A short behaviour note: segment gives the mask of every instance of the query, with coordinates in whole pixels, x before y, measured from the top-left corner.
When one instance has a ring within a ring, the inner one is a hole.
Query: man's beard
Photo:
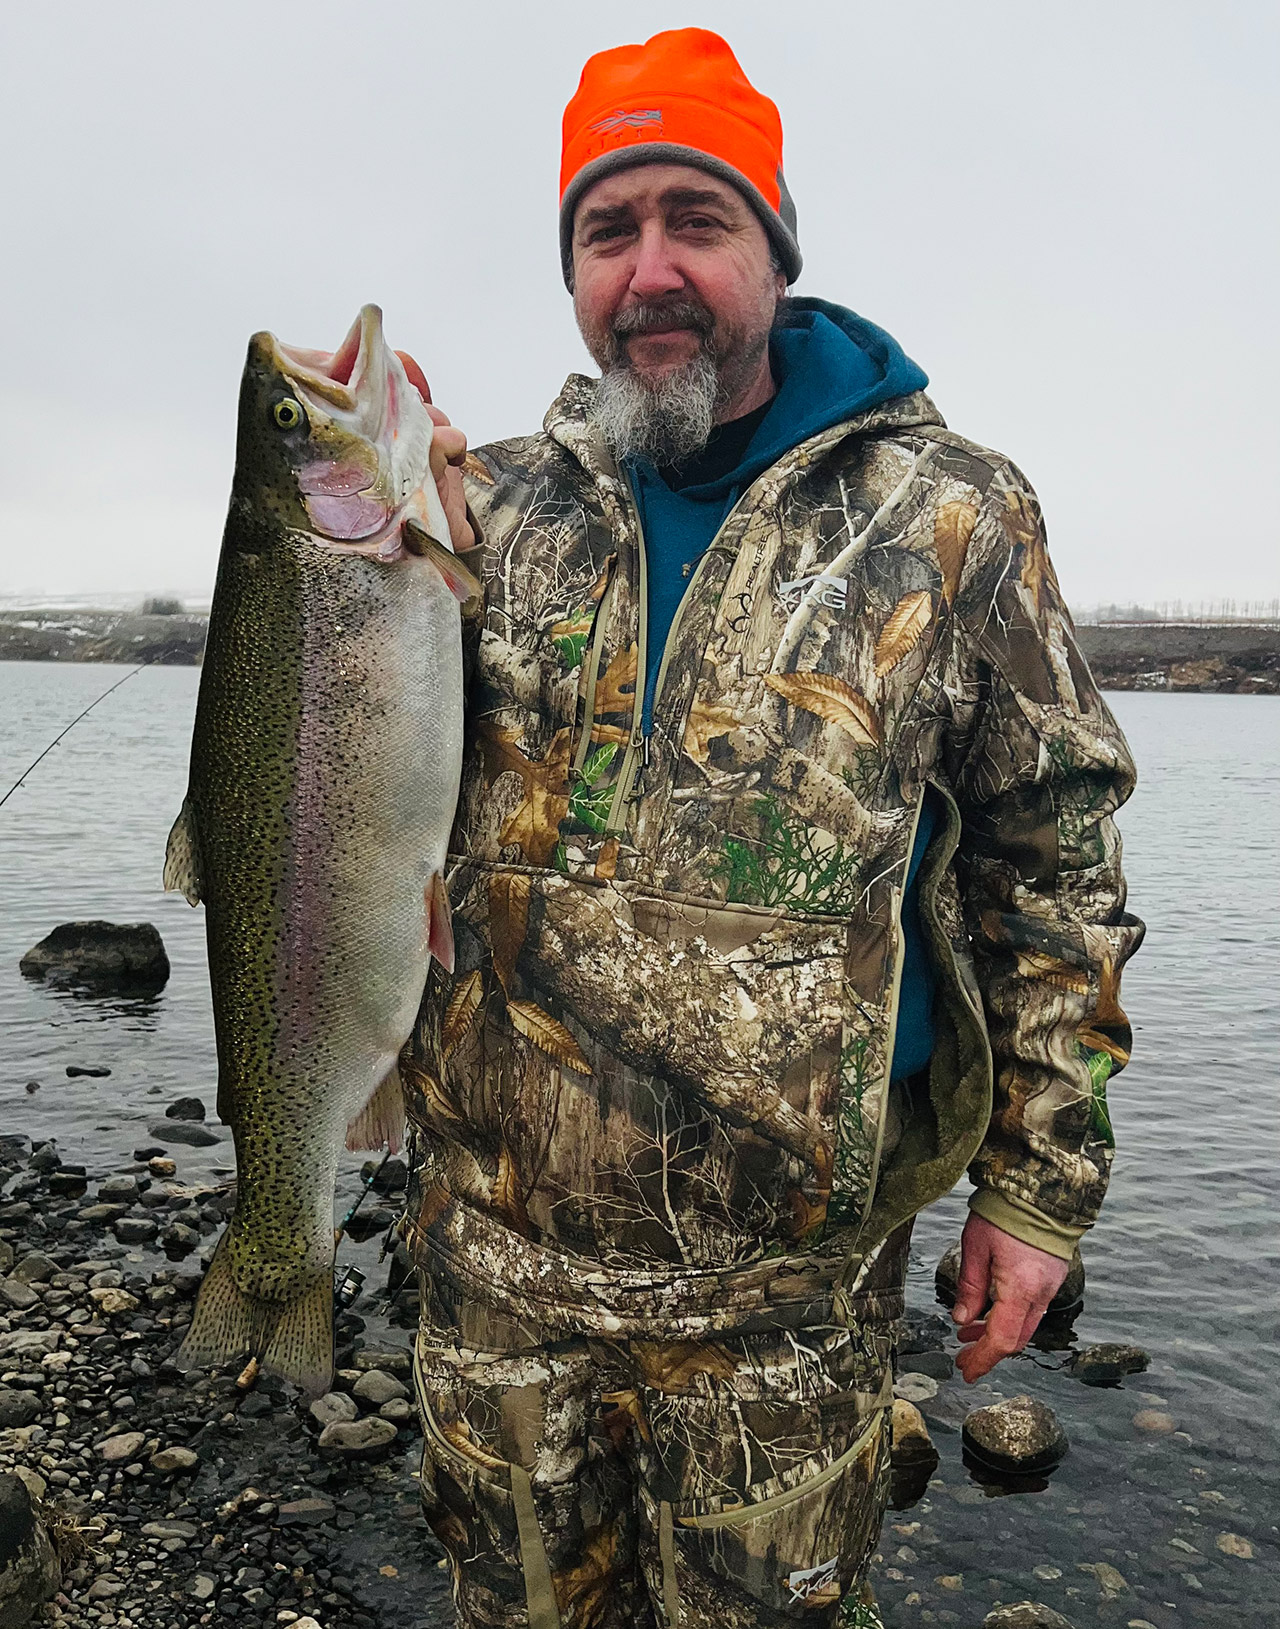
[[[705,448],[719,410],[731,401],[757,366],[767,344],[767,332],[753,344],[727,346],[725,355],[715,341],[714,320],[706,308],[685,298],[633,306],[619,313],[605,334],[583,334],[602,370],[590,416],[618,460],[642,457],[661,467],[679,467]],[[635,370],[625,347],[629,337],[674,326],[687,327],[700,337],[700,350],[687,362],[651,380]]]

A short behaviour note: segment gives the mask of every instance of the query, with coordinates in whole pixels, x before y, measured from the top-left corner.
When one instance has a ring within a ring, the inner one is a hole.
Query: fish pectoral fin
[[[197,1299],[190,1328],[174,1360],[179,1367],[213,1368],[254,1355],[265,1368],[303,1387],[313,1395],[321,1395],[330,1385],[333,1367],[333,1312],[331,1271],[323,1270],[300,1297],[287,1303],[248,1294],[235,1281],[227,1230],[219,1242]]]
[[[385,1143],[391,1154],[398,1153],[403,1146],[405,1129],[405,1113],[404,1100],[397,1062],[390,1069],[362,1109],[347,1126],[346,1147],[350,1151],[379,1149]]]
[[[402,545],[408,553],[431,560],[456,598],[463,603],[482,594],[482,585],[472,571],[447,547],[436,539],[416,520],[409,518],[404,521],[401,537]]]
[[[202,882],[198,842],[194,813],[189,794],[184,800],[180,812],[171,829],[168,839],[163,874],[164,891],[180,891],[192,907],[196,906],[202,898]]]
[[[427,947],[433,957],[452,974],[455,964],[455,947],[451,916],[451,907],[443,873],[438,871],[433,874],[425,892],[425,900],[427,911]]]

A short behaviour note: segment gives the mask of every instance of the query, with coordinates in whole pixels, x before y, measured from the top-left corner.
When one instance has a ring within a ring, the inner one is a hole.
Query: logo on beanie
[[[625,129],[642,129],[649,126],[656,126],[660,131],[663,121],[663,115],[661,109],[640,109],[614,113],[590,125],[592,131],[602,135],[614,134]]]

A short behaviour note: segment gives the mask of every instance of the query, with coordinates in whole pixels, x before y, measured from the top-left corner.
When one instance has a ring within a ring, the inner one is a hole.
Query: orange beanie
[[[778,254],[788,282],[796,281],[802,262],[796,236],[796,213],[782,173],[782,124],[775,104],[751,86],[726,41],[712,31],[692,28],[659,33],[642,45],[628,45],[595,54],[588,60],[563,119],[560,222],[562,264],[567,285],[572,289],[572,230],[576,204],[596,181],[619,170],[651,162],[693,165],[736,187],[756,210]]]

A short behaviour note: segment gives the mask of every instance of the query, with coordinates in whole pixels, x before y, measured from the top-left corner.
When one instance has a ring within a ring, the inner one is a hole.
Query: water
[[[1043,1491],[992,1499],[967,1478],[948,1418],[988,1398],[949,1382],[931,1422],[943,1462],[926,1498],[886,1526],[878,1584],[889,1624],[977,1624],[995,1600],[1042,1599],[1077,1624],[1280,1625],[1280,1424],[1275,1377],[1280,1360],[1280,1222],[1277,974],[1280,970],[1280,703],[1269,697],[1123,694],[1110,698],[1140,762],[1142,786],[1122,815],[1133,909],[1149,923],[1148,941],[1125,975],[1125,1004],[1136,1026],[1135,1062],[1110,1090],[1119,1151],[1109,1205],[1084,1247],[1090,1285],[1078,1341],[1135,1340],[1152,1353],[1152,1369],[1113,1392],[1084,1389],[1043,1353],[1002,1365],[990,1382],[1003,1396],[1025,1389],[1051,1403],[1072,1437],[1073,1453]],[[57,1137],[65,1155],[104,1175],[121,1164],[173,1098],[195,1092],[212,1107],[216,1074],[201,915],[159,889],[164,840],[183,793],[198,671],[153,667],[139,674],[71,734],[0,812],[0,1129]],[[17,958],[62,919],[152,920],[163,934],[174,970],[156,999],[86,1001],[21,979]],[[0,793],[80,708],[127,670],[103,666],[0,664]],[[933,1264],[963,1222],[963,1193],[952,1195],[918,1221],[911,1298],[929,1304]],[[203,1180],[230,1165],[230,1139],[209,1150],[177,1150],[183,1180]],[[1150,1436],[1132,1424],[1144,1407],[1171,1413],[1179,1434]],[[1102,1562],[1122,1573],[1128,1588],[1110,1600],[1087,1567]],[[66,1079],[67,1063],[107,1064],[110,1080]],[[1216,1542],[1226,1532],[1248,1538],[1253,1559],[1224,1554]],[[356,1192],[355,1157],[345,1163],[339,1200]]]

